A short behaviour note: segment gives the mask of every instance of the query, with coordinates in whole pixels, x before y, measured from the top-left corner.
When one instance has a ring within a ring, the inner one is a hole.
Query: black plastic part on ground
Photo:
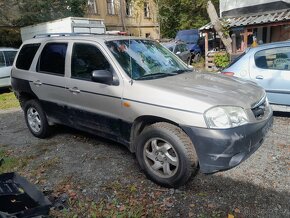
[[[39,216],[48,215],[51,204],[49,200],[33,185],[27,181],[27,180],[16,173],[6,173],[0,175],[0,218],[9,218],[13,217],[22,218],[35,217]]]

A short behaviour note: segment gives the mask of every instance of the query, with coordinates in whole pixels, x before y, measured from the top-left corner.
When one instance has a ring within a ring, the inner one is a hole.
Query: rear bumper
[[[262,121],[258,123],[250,124],[234,128],[228,129],[211,129],[192,127],[186,126],[182,126],[183,129],[188,135],[191,139],[195,147],[199,160],[200,168],[201,172],[206,173],[212,173],[229,169],[234,167],[238,165],[256,151],[260,147],[264,140],[264,138],[269,129],[272,126],[273,120],[272,114],[267,120]]]

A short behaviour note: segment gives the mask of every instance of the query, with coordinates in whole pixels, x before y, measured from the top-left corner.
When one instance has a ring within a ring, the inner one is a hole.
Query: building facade
[[[249,46],[251,46],[255,39],[258,44],[262,43],[266,43],[289,40],[290,38],[290,0],[248,0],[240,1],[220,0],[220,16],[228,21],[230,25],[231,33],[235,45],[233,45],[233,51],[242,51]]]
[[[144,37],[149,37],[155,39],[160,39],[160,30],[158,20],[158,11],[156,3],[152,0],[88,0],[88,17],[100,19],[104,19],[105,24],[107,31],[118,31],[125,32],[130,35]]]

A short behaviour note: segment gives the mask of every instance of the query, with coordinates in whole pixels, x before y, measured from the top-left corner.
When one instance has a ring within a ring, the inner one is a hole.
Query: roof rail
[[[33,38],[38,38],[53,37],[69,36],[87,35],[107,35],[104,33],[47,33],[43,34],[38,34],[33,36]]]

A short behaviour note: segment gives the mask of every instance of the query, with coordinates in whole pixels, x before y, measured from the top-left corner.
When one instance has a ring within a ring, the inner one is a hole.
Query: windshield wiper
[[[169,76],[177,75],[179,73],[177,72],[173,71],[175,72],[165,73],[160,73],[148,74],[141,76],[137,78],[136,79],[136,80],[140,80],[145,79],[143,80],[147,79],[158,78]]]
[[[182,70],[176,70],[171,72],[171,73],[178,74],[184,73],[187,72],[192,72],[192,69],[184,69]]]

